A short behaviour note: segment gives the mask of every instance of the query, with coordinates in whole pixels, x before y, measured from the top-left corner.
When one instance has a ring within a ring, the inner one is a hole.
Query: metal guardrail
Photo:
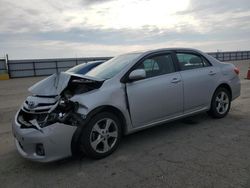
[[[8,63],[8,71],[10,78],[26,77],[41,76],[45,76],[49,75],[63,71],[65,71],[70,68],[79,64],[86,63],[91,61],[102,60],[107,60],[111,58],[112,57],[96,57],[92,58],[70,58],[52,59],[48,59],[18,60],[9,60]]]
[[[245,60],[250,59],[250,51],[229,51],[227,52],[212,52],[208,53],[208,54],[221,61],[230,61]]]
[[[111,58],[112,57],[95,57],[91,58],[71,58],[49,59],[40,59],[18,60],[7,60],[7,68],[10,78],[26,77],[41,76],[45,76],[64,71],[74,66],[82,63],[86,63],[90,61],[103,60],[107,60]],[[234,51],[230,52],[213,52],[207,53],[210,55],[221,61],[233,61],[250,59],[250,51]],[[1,66],[0,69],[1,71]]]

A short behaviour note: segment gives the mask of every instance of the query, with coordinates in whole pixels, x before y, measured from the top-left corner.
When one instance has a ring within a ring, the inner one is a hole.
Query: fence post
[[[11,79],[11,75],[10,69],[9,65],[10,67],[9,63],[9,59],[8,54],[6,54],[5,63],[7,71],[8,74]]]
[[[56,73],[59,73],[58,67],[58,63],[59,62],[55,61],[56,69]]]
[[[35,62],[32,62],[33,68],[33,73],[35,77],[36,75]]]

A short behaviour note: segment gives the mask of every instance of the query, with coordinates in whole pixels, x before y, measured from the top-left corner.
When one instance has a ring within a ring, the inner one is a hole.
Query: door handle
[[[211,71],[210,70],[209,75],[215,75],[217,73],[213,71]]]
[[[174,78],[170,81],[173,83],[177,83],[181,81],[182,80],[178,78]]]

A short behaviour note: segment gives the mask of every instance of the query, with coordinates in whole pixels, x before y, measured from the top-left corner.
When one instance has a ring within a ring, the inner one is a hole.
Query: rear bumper
[[[230,85],[232,92],[232,100],[233,100],[240,96],[241,92],[241,83],[239,78],[238,76],[236,77],[231,80],[230,81]]]
[[[71,126],[61,123],[56,123],[38,130],[34,128],[20,128],[20,124],[17,121],[16,117],[12,124],[12,131],[15,138],[16,147],[21,156],[28,159],[35,161],[44,162],[48,162],[53,161],[70,156],[72,155],[71,148],[71,141],[74,133],[77,127]],[[42,155],[37,152],[37,146],[43,146],[44,154]]]

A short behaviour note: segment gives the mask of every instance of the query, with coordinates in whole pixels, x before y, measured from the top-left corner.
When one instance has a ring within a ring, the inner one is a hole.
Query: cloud
[[[96,4],[105,3],[111,1],[116,1],[114,0],[82,0],[82,3],[85,5],[89,5]]]
[[[192,15],[200,26],[196,29],[205,33],[229,31],[231,30],[237,33],[238,29],[242,30],[247,29],[249,32],[250,26],[250,22],[248,21],[250,16],[250,4],[249,0],[237,0],[239,1],[231,0],[225,0],[207,1],[191,0],[188,9],[183,11],[179,11],[177,14],[184,16],[187,15]]]
[[[218,49],[227,50],[250,49],[249,41],[250,25],[250,4],[249,0],[219,0],[215,1],[181,0],[170,1],[164,0],[73,0],[69,1],[53,0],[32,0],[34,1],[26,0],[18,1],[0,0],[0,54],[7,53],[14,58],[45,57],[71,56],[114,55],[136,49],[141,50],[145,49],[178,46],[182,47],[193,47],[208,51],[214,51]]]
[[[151,26],[156,26],[159,28],[172,28],[177,27],[185,22],[192,24],[192,19],[190,16],[180,17],[174,14],[176,11],[180,11],[186,8],[188,4],[188,0],[163,1],[161,0],[131,0],[101,1],[90,1],[74,0],[65,2],[58,0],[33,0],[31,4],[29,0],[15,1],[1,0],[0,14],[2,19],[1,22],[0,31],[17,32],[39,31],[44,32],[53,30],[69,30],[73,28],[79,28],[87,27],[91,28],[114,29],[137,29],[148,25]],[[13,29],[17,24],[18,30]]]
[[[236,0],[238,1],[232,0],[221,0],[211,1],[207,1],[191,0],[190,2],[189,11],[200,12],[207,11],[210,13],[220,14],[220,13],[224,12],[228,12],[235,11],[233,12],[249,11],[250,5],[249,1],[247,0]]]

